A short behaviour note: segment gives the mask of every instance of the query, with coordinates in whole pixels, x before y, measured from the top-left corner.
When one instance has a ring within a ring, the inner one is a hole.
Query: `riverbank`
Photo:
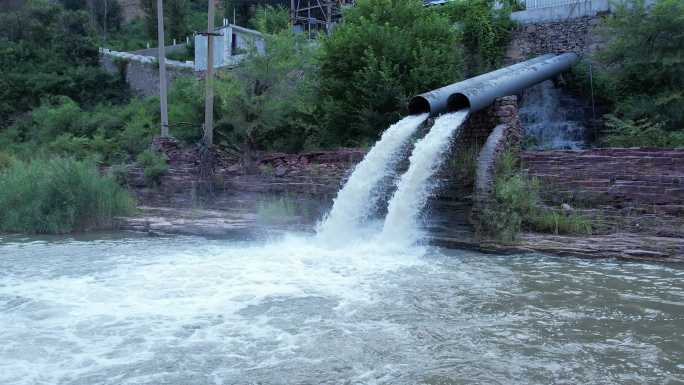
[[[500,253],[536,252],[566,256],[684,263],[684,229],[678,216],[658,209],[678,207],[679,195],[672,194],[665,203],[663,194],[658,194],[663,205],[646,201],[644,194],[622,194],[624,184],[616,173],[624,175],[625,167],[615,168],[608,160],[642,165],[630,175],[632,187],[651,173],[663,173],[658,162],[672,172],[658,180],[679,184],[681,168],[673,159],[684,159],[684,151],[668,151],[669,158],[654,156],[654,149],[648,152],[632,150],[629,160],[624,150],[588,150],[571,152],[525,153],[523,158],[530,174],[542,177],[545,169],[550,176],[562,175],[563,192],[584,191],[583,207],[572,208],[586,214],[592,213],[597,224],[595,233],[590,236],[572,236],[523,232],[515,243],[504,243],[478,238],[469,220],[472,196],[453,173],[443,171],[440,175],[442,186],[428,204],[430,221],[426,224],[429,242],[440,246]],[[129,187],[138,198],[141,206],[137,216],[121,219],[120,228],[154,235],[173,234],[225,237],[241,234],[263,236],[288,230],[312,231],[316,222],[328,210],[337,191],[364,154],[362,149],[345,149],[294,154],[263,154],[258,166],[260,173],[253,175],[245,175],[236,159],[219,158],[216,169],[216,187],[210,196],[199,195],[196,167],[199,163],[193,149],[182,149],[170,142],[159,146],[168,156],[169,170],[162,178],[159,186],[150,187],[145,182],[142,169],[133,165],[129,170],[127,180]],[[601,189],[601,177],[618,187]],[[612,151],[613,158],[602,156],[596,151]],[[601,169],[586,160],[592,158],[604,165]],[[600,209],[587,207],[592,200],[600,203]],[[591,172],[594,178],[588,182],[584,175]],[[591,195],[592,191],[604,198],[599,201]],[[561,204],[555,201],[547,194],[549,204]],[[608,175],[611,167],[615,170],[615,176]],[[566,161],[571,156],[582,161]],[[565,202],[578,203],[578,199]]]

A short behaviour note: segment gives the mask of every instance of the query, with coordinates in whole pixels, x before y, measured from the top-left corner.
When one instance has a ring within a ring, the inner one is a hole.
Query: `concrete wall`
[[[125,52],[120,52],[104,49],[100,49],[100,65],[108,72],[113,74],[122,75],[135,95],[142,97],[158,95],[159,91],[159,73],[158,62],[155,57],[137,55]],[[192,62],[181,62],[169,60],[167,63],[167,86],[176,78],[195,76],[193,68]]]
[[[265,43],[260,33],[256,31],[230,24],[215,30],[219,35],[213,36],[214,55],[213,59],[215,68],[236,66],[243,59],[250,50],[255,49],[260,53],[265,53]],[[204,71],[207,67],[207,37],[202,35],[195,35],[195,71]]]

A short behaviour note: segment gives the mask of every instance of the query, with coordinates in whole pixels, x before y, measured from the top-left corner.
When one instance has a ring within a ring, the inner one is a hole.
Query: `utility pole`
[[[104,35],[104,41],[106,44],[107,38],[107,28],[108,8],[108,1],[106,0],[104,2],[104,19],[103,23]]]
[[[160,94],[161,122],[161,137],[168,137],[169,135],[167,100],[167,81],[165,59],[165,50],[164,25],[163,0],[157,0],[158,37],[158,50],[159,72],[159,76],[160,82],[159,86]]]
[[[213,78],[213,49],[214,21],[214,0],[208,0],[208,19],[207,42],[207,66],[205,82],[206,86],[205,115],[204,138],[204,144],[209,147],[213,145],[213,105],[214,101]]]

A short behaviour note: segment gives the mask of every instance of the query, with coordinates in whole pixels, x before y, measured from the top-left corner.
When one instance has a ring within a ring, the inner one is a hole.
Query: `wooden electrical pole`
[[[167,101],[167,81],[165,61],[165,52],[164,23],[163,0],[157,0],[158,37],[158,51],[159,73],[160,106],[161,110],[161,137],[168,137],[169,135]]]
[[[213,49],[214,19],[214,0],[208,0],[208,14],[207,47],[207,66],[205,82],[206,86],[205,114],[204,137],[204,144],[208,147],[213,146],[213,107],[214,101],[213,78],[213,58],[214,54]]]

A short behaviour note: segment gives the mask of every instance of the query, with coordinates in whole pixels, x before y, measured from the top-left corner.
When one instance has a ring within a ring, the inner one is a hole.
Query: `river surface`
[[[294,235],[268,240],[210,240],[192,237],[147,238],[130,235],[105,235],[88,239],[0,239],[0,384],[163,384],[186,385],[227,384],[684,384],[684,268],[664,265],[535,256],[492,256],[463,251],[419,247],[394,251],[390,246],[359,241],[344,248],[328,249],[309,235]]]

